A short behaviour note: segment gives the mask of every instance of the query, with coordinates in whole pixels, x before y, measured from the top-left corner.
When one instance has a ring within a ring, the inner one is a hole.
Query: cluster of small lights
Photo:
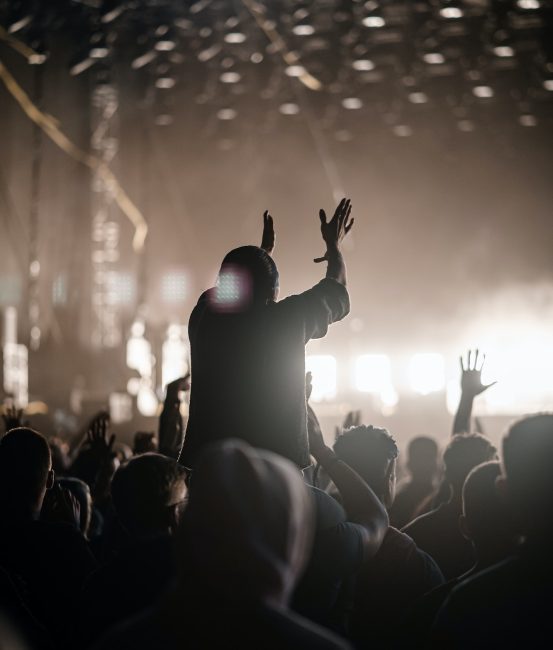
[[[163,302],[171,304],[179,304],[186,301],[188,294],[188,284],[187,275],[183,272],[172,272],[164,275],[161,281],[161,295]]]
[[[90,15],[84,49],[70,64],[70,74],[81,74],[94,67],[108,67],[121,49],[116,47],[120,26],[142,24],[130,62],[133,70],[148,70],[147,78],[154,87],[154,121],[157,126],[168,126],[176,122],[175,107],[179,105],[172,94],[180,80],[179,63],[196,61],[209,66],[209,79],[217,78],[222,86],[209,90],[210,82],[191,99],[197,104],[208,105],[218,120],[249,119],[241,97],[251,96],[253,79],[262,86],[253,90],[275,114],[294,115],[304,111],[302,103],[287,99],[299,97],[293,87],[302,85],[312,90],[322,90],[315,113],[321,113],[321,126],[345,143],[347,128],[337,129],[336,95],[343,111],[379,111],[390,133],[400,137],[413,133],[416,105],[426,105],[426,116],[438,110],[453,112],[452,124],[460,131],[471,131],[478,121],[474,98],[495,107],[500,101],[513,103],[512,123],[527,126],[547,124],[535,103],[549,100],[544,95],[553,91],[552,62],[545,42],[547,17],[541,13],[544,3],[537,0],[515,0],[508,5],[511,18],[504,26],[499,19],[503,11],[492,3],[447,0],[431,3],[415,3],[411,12],[394,3],[382,3],[375,0],[358,1],[347,7],[328,1],[315,9],[312,4],[286,0],[276,7],[269,3],[248,3],[250,17],[210,0],[198,0],[162,11],[155,2],[147,19],[136,21],[137,3],[84,3],[83,16]],[[533,66],[533,73],[526,74],[525,105],[517,104],[516,93],[498,76]],[[9,32],[25,35],[35,21],[30,9],[6,25]],[[408,39],[415,47],[409,69],[392,63],[395,52]],[[460,116],[449,99],[456,94],[466,111]],[[264,75],[253,74],[247,66],[263,64],[269,67]],[[458,84],[460,92],[447,95],[439,86],[444,78],[443,86]],[[470,61],[477,61],[476,70],[466,69]],[[394,119],[387,122],[386,113],[394,113]],[[227,136],[215,130],[221,140]],[[36,58],[45,56],[37,50]]]
[[[123,272],[111,272],[108,279],[108,302],[113,305],[130,305],[134,302],[136,294],[136,282],[134,277],[132,274]]]

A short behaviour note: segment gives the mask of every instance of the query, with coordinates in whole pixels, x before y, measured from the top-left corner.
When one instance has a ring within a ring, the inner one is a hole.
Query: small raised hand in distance
[[[78,501],[71,491],[62,487],[56,480],[51,490],[48,490],[45,497],[41,514],[41,518],[50,522],[68,524],[80,531],[80,505]]]
[[[99,460],[110,459],[114,457],[113,446],[116,437],[115,434],[108,435],[108,428],[110,420],[110,415],[106,412],[101,412],[92,419],[87,432],[86,437],[87,443],[91,451],[93,451]]]
[[[341,426],[335,426],[335,440],[344,433],[343,432],[353,427],[361,425],[361,410],[357,409],[358,410],[352,410],[347,413]]]
[[[485,361],[485,355],[480,353],[478,349],[467,351],[466,360],[460,357],[461,377],[461,396],[459,404],[454,420],[452,434],[467,433],[471,432],[471,421],[474,398],[481,394],[497,383],[495,381],[489,384],[483,384],[481,377]]]
[[[262,237],[261,248],[265,250],[270,256],[274,250],[275,244],[275,237],[273,217],[269,213],[267,209],[263,214],[263,232]]]
[[[23,410],[17,408],[13,405],[9,406],[5,406],[2,416],[3,421],[4,425],[4,432],[6,433],[11,430],[20,427],[24,426],[23,421]]]

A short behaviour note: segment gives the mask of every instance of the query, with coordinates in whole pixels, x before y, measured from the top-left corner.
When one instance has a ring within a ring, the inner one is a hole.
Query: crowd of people
[[[321,234],[327,251],[314,261],[327,263],[326,276],[313,288],[278,301],[279,275],[272,256],[275,240],[272,216],[265,212],[262,245],[233,249],[223,260],[217,285],[202,295],[190,317],[191,375],[168,384],[157,435],[138,431],[131,451],[118,442],[105,412],[92,419],[83,438],[68,445],[34,430],[19,410],[5,409],[5,430],[0,442],[0,650],[87,650],[211,648],[288,649],[544,647],[552,638],[548,621],[553,583],[550,543],[553,525],[553,413],[529,415],[511,424],[498,450],[484,434],[472,431],[472,409],[475,398],[490,387],[480,381],[484,357],[474,350],[461,360],[461,398],[450,440],[443,452],[431,437],[412,437],[406,451],[405,477],[396,488],[399,451],[393,436],[385,429],[361,422],[359,413],[351,414],[331,445],[326,443],[310,399],[312,377],[305,373],[305,343],[325,335],[329,326],[347,315],[350,308],[341,242],[353,225],[351,201],[343,199],[330,220],[320,211]],[[186,428],[181,417],[181,398],[190,392]]]

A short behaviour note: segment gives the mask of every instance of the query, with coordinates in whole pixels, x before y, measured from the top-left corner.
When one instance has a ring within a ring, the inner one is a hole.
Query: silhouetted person
[[[332,220],[327,223],[324,211],[320,211],[322,235],[327,247],[325,256],[316,260],[328,262],[326,277],[311,289],[278,302],[279,278],[277,268],[270,254],[274,241],[271,217],[267,213],[262,247],[246,246],[230,251],[223,260],[216,287],[205,292],[192,312],[189,322],[192,379],[189,418],[180,460],[186,466],[193,467],[196,454],[207,443],[227,437],[241,438],[258,447],[269,449],[290,459],[303,468],[309,464],[305,398],[305,345],[310,339],[324,337],[330,324],[345,317],[349,311],[345,264],[340,249],[340,242],[353,224],[349,219],[351,204],[344,199],[339,205]]]
[[[497,457],[497,451],[487,438],[478,434],[455,435],[443,453],[444,471],[444,481],[449,490],[449,500],[428,513],[419,517],[402,530],[413,539],[419,548],[427,552],[437,563],[446,579],[457,577],[469,570],[474,565],[475,559],[473,545],[461,534],[458,521],[462,511],[462,488],[467,475],[474,467]]]
[[[475,551],[476,561],[473,567],[466,573],[433,590],[421,598],[410,611],[405,624],[405,641],[423,647],[427,642],[427,637],[437,613],[451,591],[464,580],[504,560],[515,553],[518,541],[513,523],[513,519],[504,497],[498,490],[497,481],[502,472],[499,461],[491,461],[475,467],[469,474],[463,486],[463,513],[459,520],[459,526],[464,536],[472,542]]]
[[[88,642],[99,637],[111,626],[152,604],[168,586],[175,572],[170,536],[177,528],[186,497],[185,470],[176,460],[154,453],[144,453],[130,460],[116,471],[111,486],[113,504],[118,517],[127,534],[126,541],[112,559],[90,576],[84,587],[80,628],[82,640]]]
[[[239,441],[227,441],[207,448],[198,460],[190,487],[189,499],[178,534],[177,561],[179,566],[177,587],[158,606],[133,621],[114,630],[100,646],[104,650],[112,649],[122,650],[199,648],[296,649],[335,649],[348,647],[346,643],[290,611],[287,603],[309,554],[313,531],[313,505],[299,472],[290,462],[269,452],[256,450]]]
[[[421,436],[410,440],[407,450],[407,457],[406,468],[410,476],[398,486],[394,501],[389,511],[391,523],[397,528],[402,528],[413,520],[423,501],[432,495],[435,489],[435,482],[438,471],[438,446],[434,439],[427,437]]]
[[[16,428],[8,432],[0,441],[0,518],[2,529],[0,537],[0,564],[16,585],[25,585],[25,598],[27,606],[39,622],[50,631],[59,644],[66,644],[71,636],[73,623],[77,608],[76,598],[86,577],[97,566],[79,529],[79,510],[77,502],[69,493],[54,483],[49,444],[41,434],[27,428]],[[43,507],[47,490],[51,491],[47,508]]]
[[[441,571],[431,557],[419,549],[409,536],[390,526],[380,548],[373,558],[366,560],[357,577],[350,630],[355,643],[361,647],[390,647],[394,644],[395,623],[400,613],[423,594],[444,582]],[[396,463],[398,449],[391,435],[384,429],[361,425],[345,431],[334,444],[335,454],[356,471],[372,489],[385,507],[390,508],[394,500],[396,484]]]
[[[374,556],[380,547],[388,528],[388,516],[385,508],[373,491],[360,475],[336,455],[332,448],[325,444],[319,422],[312,408],[308,404],[308,427],[310,452],[318,464],[333,483],[339,495],[340,503],[324,491],[310,485],[308,486],[315,503],[315,535],[312,553],[305,572],[299,583],[293,599],[293,606],[296,611],[314,621],[344,634],[347,627],[347,619],[350,609],[347,597],[351,582],[364,561]],[[311,373],[306,374],[306,394],[309,399],[311,392]]]
[[[550,647],[553,639],[553,625],[551,621],[551,603],[553,599],[553,557],[551,551],[553,532],[553,414],[541,414],[524,418],[511,426],[502,443],[503,469],[498,485],[514,518],[518,532],[524,537],[524,542],[516,556],[497,565],[462,583],[454,589],[437,619],[434,640],[436,646],[447,648],[502,647]]]

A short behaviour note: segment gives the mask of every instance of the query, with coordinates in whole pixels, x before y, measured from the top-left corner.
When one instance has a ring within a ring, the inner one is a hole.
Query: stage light
[[[133,396],[137,396],[140,388],[140,382],[141,380],[137,377],[132,377],[128,380],[127,385],[127,391],[129,395]]]
[[[533,127],[537,126],[538,122],[536,117],[534,115],[530,114],[524,114],[519,116],[518,120],[521,126],[528,127]]]
[[[166,76],[157,78],[155,84],[156,88],[161,89],[170,89],[174,87],[177,81],[172,77]]]
[[[250,61],[255,64],[257,64],[261,63],[264,59],[263,54],[259,52],[254,52],[250,57]]]
[[[445,386],[445,363],[442,355],[435,353],[419,353],[412,356],[409,366],[410,385],[414,391],[423,395],[443,390]]]
[[[230,32],[225,35],[224,40],[226,43],[233,44],[240,44],[245,42],[247,37],[244,33],[238,32]]]
[[[108,291],[106,296],[108,304],[113,305],[129,305],[133,303],[136,293],[136,286],[134,277],[130,273],[114,272],[109,272],[107,277],[108,281]]]
[[[59,274],[55,279],[52,285],[52,301],[54,305],[65,305],[67,302],[68,293],[67,286],[67,276],[64,274]]]
[[[407,125],[395,125],[392,130],[394,134],[395,135],[399,137],[408,137],[412,135],[413,131],[411,127]]]
[[[297,104],[293,103],[283,103],[279,108],[279,112],[284,115],[295,115],[299,113],[300,112],[300,108]]]
[[[130,394],[115,392],[109,395],[109,408],[110,420],[112,424],[119,424],[131,421],[132,419],[132,400]]]
[[[356,361],[354,373],[356,389],[360,391],[379,394],[392,385],[391,366],[388,356],[383,354],[368,354],[360,356]]]
[[[449,6],[447,7],[443,7],[439,12],[441,16],[447,19],[457,19],[463,17],[463,10],[458,7]]]
[[[331,355],[307,355],[305,363],[306,372],[308,371],[312,373],[312,394],[311,398],[313,402],[319,402],[332,399],[336,396],[337,388],[337,370],[336,359]]]
[[[301,77],[307,73],[306,69],[300,65],[290,65],[285,68],[285,74],[290,77]]]
[[[145,382],[140,387],[137,397],[137,407],[142,416],[148,417],[152,417],[157,414],[159,403],[153,390],[149,384]]]
[[[475,125],[473,121],[464,119],[466,120],[460,120],[457,122],[457,126],[460,131],[465,132],[471,132],[475,130]]]
[[[499,57],[506,58],[515,56],[515,51],[512,47],[508,46],[497,46],[493,48],[493,50],[494,54]]]
[[[222,108],[224,109],[220,109],[217,113],[217,118],[220,120],[225,121],[229,121],[235,119],[237,116],[237,111],[231,108]]]
[[[241,78],[240,74],[236,72],[225,72],[220,75],[220,82],[228,84],[232,84],[240,82]]]
[[[155,50],[152,49],[137,57],[131,62],[132,69],[140,69],[153,61],[157,58],[158,54]]]
[[[385,21],[383,17],[377,16],[367,16],[362,20],[362,24],[367,27],[372,28],[380,28],[385,26]]]
[[[520,9],[529,10],[535,10],[540,8],[540,4],[539,0],[517,0],[517,5]]]
[[[151,345],[144,337],[145,329],[143,321],[135,321],[131,327],[131,335],[127,341],[126,352],[126,361],[127,367],[138,372],[142,377],[149,378],[152,376],[153,364]]]
[[[181,377],[185,376],[188,369],[188,346],[186,340],[186,327],[172,323],[167,330],[167,335],[162,347],[162,388],[166,388],[167,384]]]
[[[363,108],[363,103],[361,99],[356,97],[350,97],[342,99],[342,105],[345,109],[350,110],[357,110]]]
[[[480,85],[475,87],[471,90],[475,96],[479,98],[490,98],[494,96],[494,91],[490,86],[484,85]]]
[[[163,301],[167,303],[174,304],[185,302],[188,295],[188,281],[186,273],[182,272],[172,272],[164,275],[161,281],[161,296]]]
[[[553,79],[547,79],[543,81],[543,88],[548,91],[553,91]]]
[[[428,96],[423,92],[411,92],[413,93],[409,93],[408,98],[411,103],[416,104],[423,104],[428,102]]]
[[[70,75],[75,76],[81,74],[95,64],[95,60],[89,56],[88,52],[84,55],[79,55],[75,57],[70,65],[69,71]]]
[[[437,65],[445,63],[445,58],[442,53],[436,52],[432,52],[424,54],[423,59],[426,63],[433,65]]]
[[[293,27],[292,32],[297,36],[310,36],[314,34],[315,30],[312,25],[304,24],[298,24]]]
[[[371,71],[375,69],[375,64],[371,60],[365,59],[360,59],[352,61],[352,68],[357,71]]]

